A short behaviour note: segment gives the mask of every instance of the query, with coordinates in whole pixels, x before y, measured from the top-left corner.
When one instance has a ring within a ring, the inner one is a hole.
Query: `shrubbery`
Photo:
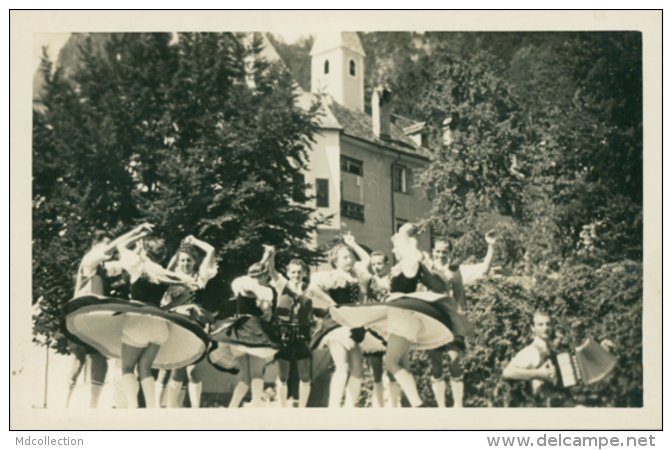
[[[642,406],[643,387],[642,352],[642,264],[629,261],[606,265],[597,270],[583,265],[567,268],[556,277],[538,277],[532,288],[528,289],[515,283],[515,279],[485,279],[467,287],[470,320],[476,325],[476,338],[469,341],[468,350],[463,361],[465,370],[465,406],[478,407],[535,406],[526,382],[502,380],[501,374],[504,367],[516,353],[531,342],[531,313],[538,308],[548,309],[554,317],[558,350],[566,349],[571,345],[577,347],[589,336],[598,341],[609,338],[615,345],[614,351],[619,360],[616,369],[605,379],[593,385],[571,388],[570,393],[576,402],[589,406],[624,407]],[[433,400],[427,356],[425,352],[416,352],[411,360],[422,398]],[[448,374],[447,355],[444,373]]]
[[[476,338],[468,341],[468,349],[463,360],[465,387],[464,404],[468,407],[498,407],[535,406],[537,401],[531,394],[528,382],[502,380],[502,370],[518,351],[531,343],[531,316],[536,308],[548,309],[553,315],[556,333],[556,346],[559,351],[580,345],[586,338],[591,337],[599,342],[607,338],[615,344],[613,351],[618,358],[618,364],[612,373],[600,382],[584,387],[573,387],[564,394],[578,404],[605,407],[641,407],[643,402],[642,331],[643,283],[642,263],[623,261],[596,269],[583,265],[573,266],[549,277],[539,275],[534,279],[519,277],[483,279],[467,287],[468,315],[476,327]],[[430,366],[426,352],[412,352],[411,363],[421,396],[431,403],[435,400],[431,387]],[[371,380],[365,380],[363,394],[360,398],[360,406],[371,405]],[[452,405],[449,383],[447,383],[447,405]],[[444,362],[444,372],[448,380],[448,358],[446,354]]]

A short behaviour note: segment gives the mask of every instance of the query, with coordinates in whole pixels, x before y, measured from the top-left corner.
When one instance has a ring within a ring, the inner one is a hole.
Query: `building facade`
[[[311,93],[303,93],[300,101],[307,106],[319,96],[322,102],[321,132],[312,148],[310,164],[305,179],[315,199],[313,205],[321,214],[332,217],[330,224],[319,229],[314,245],[326,247],[339,235],[351,232],[366,249],[382,251],[391,256],[391,236],[403,223],[416,222],[429,212],[432,203],[422,191],[414,187],[417,174],[429,161],[422,134],[424,124],[411,121],[391,114],[392,93],[382,88],[374,90],[370,115],[364,112],[364,51],[358,36],[353,32],[318,34],[311,52]],[[420,245],[428,251],[431,237],[427,234],[419,237]]]

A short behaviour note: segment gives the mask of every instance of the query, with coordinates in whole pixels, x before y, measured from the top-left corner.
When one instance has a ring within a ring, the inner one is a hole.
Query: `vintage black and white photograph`
[[[30,391],[10,397],[23,411],[115,415],[114,429],[125,428],[122,409],[181,409],[180,418],[199,413],[193,410],[277,408],[269,417],[313,409],[319,414],[353,412],[367,429],[367,419],[421,407],[451,430],[451,417],[478,417],[479,410],[510,416],[560,409],[586,417],[594,411],[641,411],[647,398],[660,402],[661,384],[645,384],[646,368],[660,381],[662,365],[644,366],[645,333],[655,359],[660,354],[661,296],[649,287],[662,288],[662,228],[646,238],[656,246],[652,284],[645,290],[645,184],[663,173],[645,174],[646,152],[660,158],[662,147],[645,148],[643,35],[642,29],[444,30],[416,23],[391,32],[339,23],[336,29],[304,22],[302,28],[174,30],[34,32],[31,64],[32,116],[29,121],[29,220],[25,222],[31,270],[23,308],[31,316],[16,320],[30,332],[30,343],[20,347],[26,367],[11,366],[10,383],[29,380]],[[497,423],[472,423],[467,428],[496,429]],[[662,423],[654,413],[648,427]]]

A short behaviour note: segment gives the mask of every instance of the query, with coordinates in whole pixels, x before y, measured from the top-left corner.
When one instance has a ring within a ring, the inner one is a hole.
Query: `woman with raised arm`
[[[213,316],[204,310],[197,304],[198,296],[206,286],[209,280],[215,277],[217,273],[217,265],[215,259],[215,249],[211,245],[192,236],[188,236],[183,241],[179,249],[169,263],[168,269],[193,279],[195,289],[180,285],[173,285],[168,288],[162,299],[162,307],[177,312],[204,319],[204,323],[207,322],[206,318]],[[180,406],[178,400],[183,382],[188,381],[189,398],[192,408],[199,408],[202,389],[202,379],[204,367],[207,362],[203,360],[196,364],[172,370],[171,377],[167,384],[166,403],[167,408],[176,408]]]
[[[275,257],[274,252],[269,259],[269,273],[273,283],[279,295],[278,304],[275,314],[278,320],[279,331],[282,347],[275,357],[279,365],[279,384],[278,395],[281,407],[287,407],[288,388],[287,384],[289,376],[291,362],[296,361],[300,380],[299,389],[299,407],[306,407],[311,387],[311,357],[310,342],[312,318],[312,301],[305,296],[307,285],[304,280],[308,275],[308,269],[305,263],[298,259],[292,259],[286,267],[287,279],[275,270]]]
[[[323,308],[335,305],[355,304],[362,301],[364,286],[370,276],[367,268],[370,262],[370,258],[367,252],[356,244],[354,236],[349,233],[343,237],[344,243],[335,246],[329,253],[328,260],[333,270],[314,273],[306,295],[313,300],[313,304]],[[312,349],[325,344],[329,349],[335,368],[330,385],[329,408],[340,408],[346,385],[353,404],[357,403],[361,389],[362,369],[363,361],[362,350],[359,344],[364,339],[366,332],[362,329],[353,330],[349,327],[343,327],[328,315],[322,322],[321,327],[313,338]],[[360,261],[356,261],[355,254],[359,257]]]
[[[423,263],[423,256],[417,247],[416,228],[411,224],[405,224],[393,238],[394,252],[395,256],[400,262],[391,270],[390,281],[391,294],[385,302],[350,306],[330,307],[331,315],[339,322],[347,326],[360,326],[369,327],[387,336],[387,347],[385,361],[387,370],[391,372],[402,388],[412,406],[421,406],[423,402],[418,393],[416,385],[408,367],[408,353],[410,349],[432,349],[452,341],[456,335],[469,335],[473,333],[473,328],[466,318],[450,307],[450,299],[444,294],[438,294],[434,292],[446,292],[445,283],[440,276],[429,271]],[[420,282],[433,292],[416,292]]]
[[[109,279],[121,274],[121,266],[116,262],[111,260],[117,244],[151,229],[150,224],[143,224],[113,241],[111,235],[107,231],[98,230],[94,232],[90,250],[83,258],[77,271],[74,297],[92,294],[100,296],[109,296],[110,292]],[[78,377],[88,356],[91,362],[91,389],[90,408],[96,408],[98,403],[108,369],[107,358],[95,349],[88,345],[71,341],[70,346],[73,351],[73,366],[69,378],[69,389],[66,404],[67,409]]]
[[[120,299],[90,296],[78,297],[64,306],[66,315],[65,324],[68,332],[110,357],[121,358],[122,370],[122,380],[129,407],[137,407],[138,378],[134,372],[137,368],[147,408],[155,407],[154,379],[151,373],[151,367],[169,369],[186,366],[199,359],[204,353],[208,340],[207,335],[197,323],[183,316],[165,311],[159,308],[162,297],[169,285],[195,286],[193,279],[167,270],[158,265],[165,255],[165,245],[162,239],[147,236],[148,229],[139,234],[117,243],[120,259],[118,263],[130,275],[131,289],[131,302]]]
[[[250,405],[254,407],[260,406],[263,393],[263,375],[265,365],[271,361],[281,346],[275,327],[272,321],[277,302],[277,293],[270,283],[267,263],[273,252],[272,247],[267,247],[261,261],[249,267],[247,275],[233,280],[232,288],[235,298],[237,312],[235,317],[225,319],[216,323],[211,336],[213,343],[208,355],[211,364],[221,370],[236,373],[240,372],[240,379],[233,393],[229,408],[238,408],[250,387],[252,391],[252,401]]]

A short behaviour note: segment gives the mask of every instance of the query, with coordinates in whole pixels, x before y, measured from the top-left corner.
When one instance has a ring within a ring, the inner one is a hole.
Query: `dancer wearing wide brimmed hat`
[[[332,307],[330,311],[336,321],[350,327],[366,326],[387,336],[386,367],[399,383],[412,406],[421,406],[423,402],[419,396],[415,382],[408,369],[408,353],[410,349],[429,349],[438,347],[452,341],[456,335],[469,335],[473,333],[473,328],[466,318],[450,307],[450,299],[444,294],[433,293],[446,291],[445,282],[437,275],[430,272],[422,262],[423,256],[417,247],[416,230],[412,224],[405,224],[393,238],[395,256],[400,262],[391,270],[390,285],[391,294],[385,302],[377,304],[371,303],[361,305]],[[435,292],[416,292],[420,282]]]
[[[171,313],[159,308],[162,297],[169,285],[194,286],[193,279],[168,271],[159,265],[165,254],[165,244],[161,239],[147,235],[148,229],[117,246],[120,256],[118,263],[130,276],[132,301],[94,295],[79,296],[63,306],[66,314],[65,325],[69,335],[95,348],[108,357],[122,358],[122,379],[129,407],[137,407],[138,381],[134,371],[137,367],[147,407],[155,407],[154,382],[150,368],[177,368],[193,363],[203,356],[209,337],[196,322],[182,315]],[[139,239],[134,251],[130,249]]]
[[[169,270],[180,273],[193,279],[195,289],[180,285],[174,285],[169,287],[163,297],[162,307],[178,313],[185,314],[207,326],[213,315],[201,307],[198,303],[198,297],[204,290],[209,280],[215,277],[217,273],[217,265],[215,259],[215,249],[211,245],[192,236],[188,236],[182,242],[180,247],[167,266]],[[197,363],[181,368],[173,369],[166,387],[166,406],[171,409],[180,406],[178,401],[183,383],[188,381],[189,396],[191,408],[199,408],[202,389],[202,378],[207,360],[202,360]]]
[[[273,322],[273,313],[277,305],[277,293],[270,283],[267,263],[273,251],[271,247],[267,247],[261,261],[249,267],[247,275],[234,280],[231,286],[235,297],[236,307],[236,316],[216,322],[211,335],[213,342],[208,357],[211,363],[221,370],[236,373],[240,372],[240,380],[234,391],[229,407],[236,409],[251,386],[252,398],[251,406],[260,406],[263,392],[263,375],[265,365],[271,361],[282,345]]]

